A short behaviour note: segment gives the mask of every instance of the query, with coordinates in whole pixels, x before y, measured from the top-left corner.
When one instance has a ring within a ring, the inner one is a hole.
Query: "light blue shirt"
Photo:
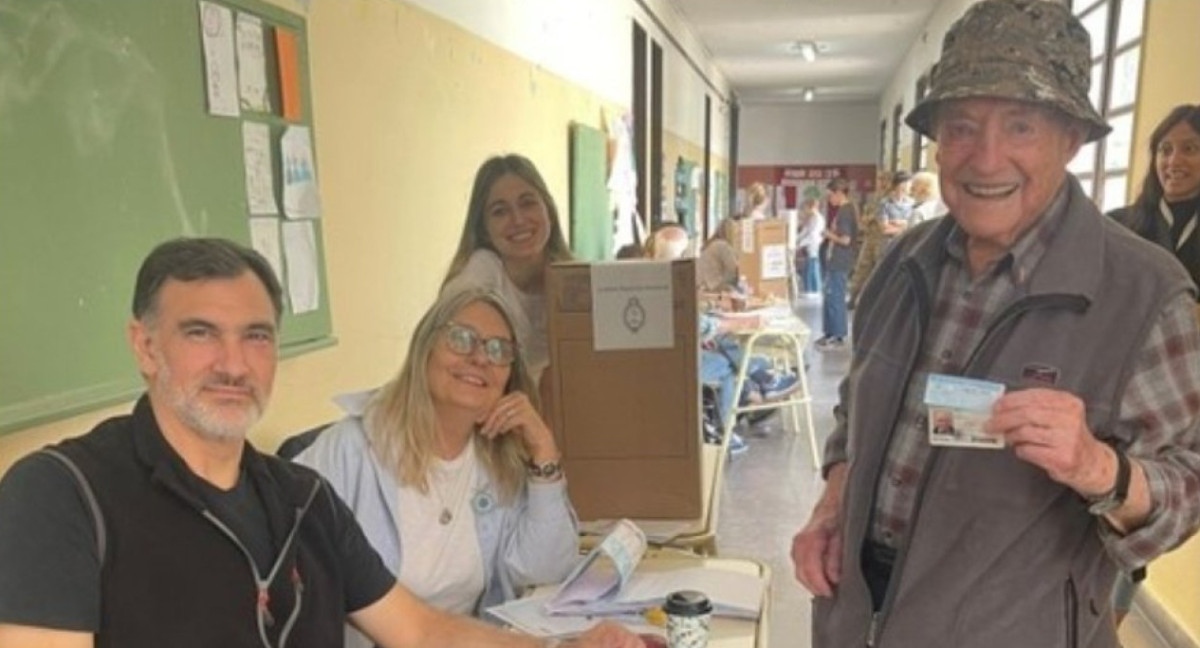
[[[471,500],[484,568],[485,589],[476,609],[477,616],[486,608],[516,597],[527,587],[558,582],[565,578],[578,559],[578,521],[568,499],[565,480],[550,482],[528,482],[510,504],[501,503],[496,485],[487,470],[480,470],[471,489]],[[398,482],[371,449],[362,416],[373,393],[368,391],[344,395],[334,399],[348,415],[324,431],[294,460],[316,470],[325,477],[354,513],[366,536],[393,574],[399,575],[402,556],[397,498]]]

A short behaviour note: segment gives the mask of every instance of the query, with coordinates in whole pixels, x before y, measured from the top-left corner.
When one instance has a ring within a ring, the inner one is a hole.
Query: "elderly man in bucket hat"
[[[835,411],[837,424],[826,447],[824,492],[792,546],[797,578],[813,593],[813,646],[837,648],[856,646],[1010,648],[1014,646],[1118,646],[1108,605],[1115,572],[1143,564],[1187,539],[1200,525],[1200,353],[1191,281],[1179,263],[1103,218],[1065,168],[1082,144],[1103,137],[1109,129],[1089,104],[1089,35],[1065,7],[1043,0],[982,0],[949,29],[928,95],[907,117],[908,125],[937,141],[941,191],[951,217],[920,224],[898,238],[865,288],[854,323],[854,356]],[[926,389],[957,392],[991,441],[948,446],[928,433]]]

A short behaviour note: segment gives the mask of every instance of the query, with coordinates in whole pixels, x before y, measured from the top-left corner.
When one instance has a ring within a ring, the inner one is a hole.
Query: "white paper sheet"
[[[314,158],[310,132],[307,127],[289,126],[282,137],[281,151],[284,186],[283,197],[285,214],[289,219],[320,218],[319,196],[315,174]]]
[[[742,226],[741,231],[741,251],[748,253],[753,252],[754,248],[754,231],[755,233],[754,221],[747,218],[741,221]]]
[[[625,349],[673,348],[675,342],[673,315],[673,288],[670,262],[642,261],[621,261],[608,263],[599,263],[591,265],[592,311],[595,349],[599,351]]]
[[[278,280],[282,284],[284,276],[284,269],[280,235],[279,219],[272,217],[262,217],[260,218],[250,218],[250,232],[252,248],[264,256],[270,264]]]
[[[246,121],[243,125],[243,151],[247,197],[250,215],[277,215],[279,210],[275,199],[271,157],[269,125]]]
[[[232,12],[226,7],[202,0],[199,3],[205,67],[208,107],[210,114],[235,117],[239,116],[238,92]]]
[[[761,278],[765,280],[786,278],[788,274],[787,253],[787,249],[784,244],[764,245],[761,252]]]
[[[242,108],[267,113],[270,109],[268,100],[264,48],[264,33],[261,19],[251,14],[239,12],[237,18],[236,40],[239,93]]]
[[[298,314],[312,311],[318,308],[320,303],[320,291],[317,267],[317,253],[315,235],[313,224],[307,221],[284,221],[282,227],[286,266],[287,288],[292,312]]]

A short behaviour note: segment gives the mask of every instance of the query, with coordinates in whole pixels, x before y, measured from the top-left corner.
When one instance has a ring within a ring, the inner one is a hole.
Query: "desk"
[[[660,550],[648,550],[637,569],[641,571],[663,571],[700,566],[726,569],[742,573],[756,574],[766,583],[760,615],[756,622],[746,620],[718,617],[713,617],[710,632],[709,648],[768,648],[770,608],[770,588],[771,572],[769,567],[758,561],[749,559],[701,557],[676,550],[664,549]]]
[[[675,549],[648,549],[637,567],[637,572],[662,572],[674,570],[701,567],[727,570],[757,576],[765,585],[758,620],[748,620],[723,617],[712,617],[708,648],[767,648],[769,639],[770,601],[770,587],[771,575],[770,568],[757,560],[732,558],[708,558]],[[528,595],[537,596],[550,594],[558,586],[548,585],[536,588]],[[632,628],[636,631],[648,631],[648,628]]]
[[[756,352],[777,358],[796,368],[800,387],[787,399],[753,405],[740,405],[740,397],[735,397],[732,412],[725,417],[725,439],[729,439],[738,414],[745,412],[791,407],[793,427],[796,433],[802,432],[799,409],[803,408],[805,425],[803,429],[807,431],[814,468],[820,469],[820,457],[816,436],[811,404],[811,394],[807,382],[803,352],[810,334],[809,328],[785,304],[747,312],[747,316],[761,317],[762,325],[755,329],[736,331],[742,345],[742,354],[733,394],[742,395],[746,379],[750,357]]]

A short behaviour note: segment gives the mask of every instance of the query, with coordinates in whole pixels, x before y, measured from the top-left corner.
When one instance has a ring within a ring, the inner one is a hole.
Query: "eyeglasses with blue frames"
[[[466,357],[471,355],[481,346],[485,357],[490,364],[497,366],[509,366],[515,361],[517,344],[509,339],[497,337],[489,338],[482,338],[473,328],[454,322],[450,322],[445,325],[447,347],[453,352]]]

